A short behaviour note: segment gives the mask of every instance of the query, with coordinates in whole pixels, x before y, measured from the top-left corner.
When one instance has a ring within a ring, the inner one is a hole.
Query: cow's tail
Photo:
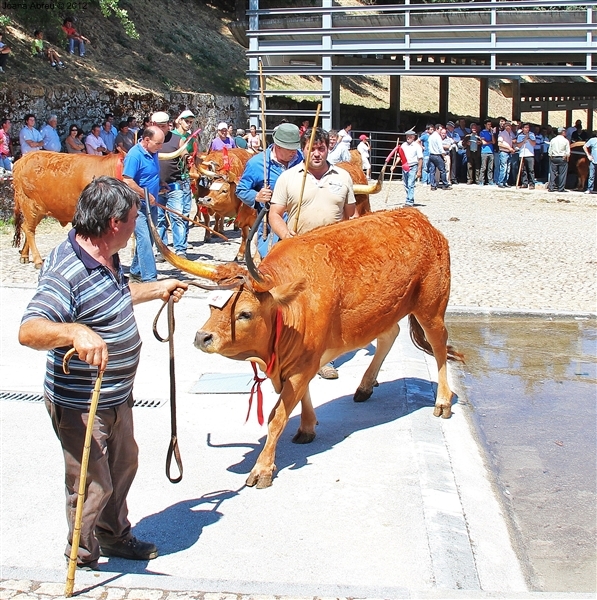
[[[409,314],[410,335],[411,339],[415,346],[426,353],[433,356],[433,351],[431,346],[426,338],[424,331],[414,314]],[[456,351],[451,345],[447,345],[447,359],[465,363],[464,355]]]
[[[21,242],[21,238],[23,219],[23,215],[20,204],[20,200],[19,195],[15,189],[14,194],[14,226],[15,230],[12,245],[14,247],[20,248]]]

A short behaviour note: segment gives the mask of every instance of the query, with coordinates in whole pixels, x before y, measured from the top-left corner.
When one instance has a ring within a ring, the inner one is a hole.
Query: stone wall
[[[68,88],[63,89],[29,86],[16,89],[0,89],[0,116],[10,118],[12,122],[11,136],[17,141],[20,130],[24,125],[23,117],[30,112],[36,116],[38,129],[44,125],[46,120],[53,113],[58,119],[57,129],[61,138],[66,137],[70,125],[74,123],[88,133],[94,123],[101,124],[106,113],[113,113],[115,117],[115,124],[131,115],[137,117],[140,125],[144,116],[149,116],[155,111],[166,111],[175,118],[185,109],[191,109],[198,119],[196,123],[202,130],[200,137],[202,149],[206,149],[216,132],[217,124],[223,120],[236,127],[247,128],[247,118],[248,101],[245,97],[225,96],[217,96],[201,93],[170,93],[159,95],[150,92],[144,93],[120,93],[113,90],[79,90]]]

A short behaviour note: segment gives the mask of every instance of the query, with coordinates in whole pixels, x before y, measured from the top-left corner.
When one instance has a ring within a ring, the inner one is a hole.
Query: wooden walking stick
[[[385,204],[387,204],[389,196],[390,189],[390,185],[392,180],[393,173],[398,161],[399,157],[399,152],[397,151],[393,159],[392,167],[390,173],[390,178],[389,178],[387,190],[385,200]]]
[[[95,383],[89,412],[82,458],[78,493],[73,534],[64,595],[68,598],[72,597],[73,593],[81,529],[82,518],[86,487],[87,473],[93,428],[95,417],[97,410],[100,394],[103,372],[98,370],[98,374]],[[68,362],[76,351],[73,347],[65,355],[63,361],[63,369],[66,374],[69,374]]]
[[[309,165],[309,160],[316,132],[321,106],[321,104],[318,104],[309,142],[306,156],[304,158],[305,168],[302,181],[297,213],[294,225],[294,231],[298,233],[298,227],[300,214],[304,191]]]
[[[519,153],[519,167],[516,182],[516,189],[520,188],[519,187],[520,178],[522,170],[524,159]]]
[[[263,139],[263,179],[264,183],[262,187],[269,188],[269,183],[267,177],[267,147],[266,132],[265,109],[264,80],[261,56],[258,61],[259,69],[261,120]],[[267,239],[268,231],[268,213],[266,212],[264,216],[263,235],[263,240]]]

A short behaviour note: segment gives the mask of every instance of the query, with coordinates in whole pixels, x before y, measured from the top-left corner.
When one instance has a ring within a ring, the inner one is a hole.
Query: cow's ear
[[[301,292],[306,288],[306,281],[302,279],[290,283],[277,286],[270,290],[272,297],[276,303],[284,305],[289,305],[298,295]]]

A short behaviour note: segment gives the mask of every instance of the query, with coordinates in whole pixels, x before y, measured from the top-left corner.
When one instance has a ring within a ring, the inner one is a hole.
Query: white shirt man
[[[100,125],[94,125],[91,130],[91,133],[86,137],[85,144],[88,154],[92,155],[101,156],[108,151],[105,144],[100,135]]]
[[[28,114],[25,118],[26,126],[21,129],[19,136],[19,140],[22,154],[24,155],[30,152],[42,150],[43,144],[43,137],[40,131],[35,128],[35,124],[36,120],[34,115]]]
[[[61,142],[56,130],[57,122],[57,117],[53,114],[48,120],[46,125],[42,128],[40,132],[43,138],[43,149],[48,151],[59,152],[61,151]]]

